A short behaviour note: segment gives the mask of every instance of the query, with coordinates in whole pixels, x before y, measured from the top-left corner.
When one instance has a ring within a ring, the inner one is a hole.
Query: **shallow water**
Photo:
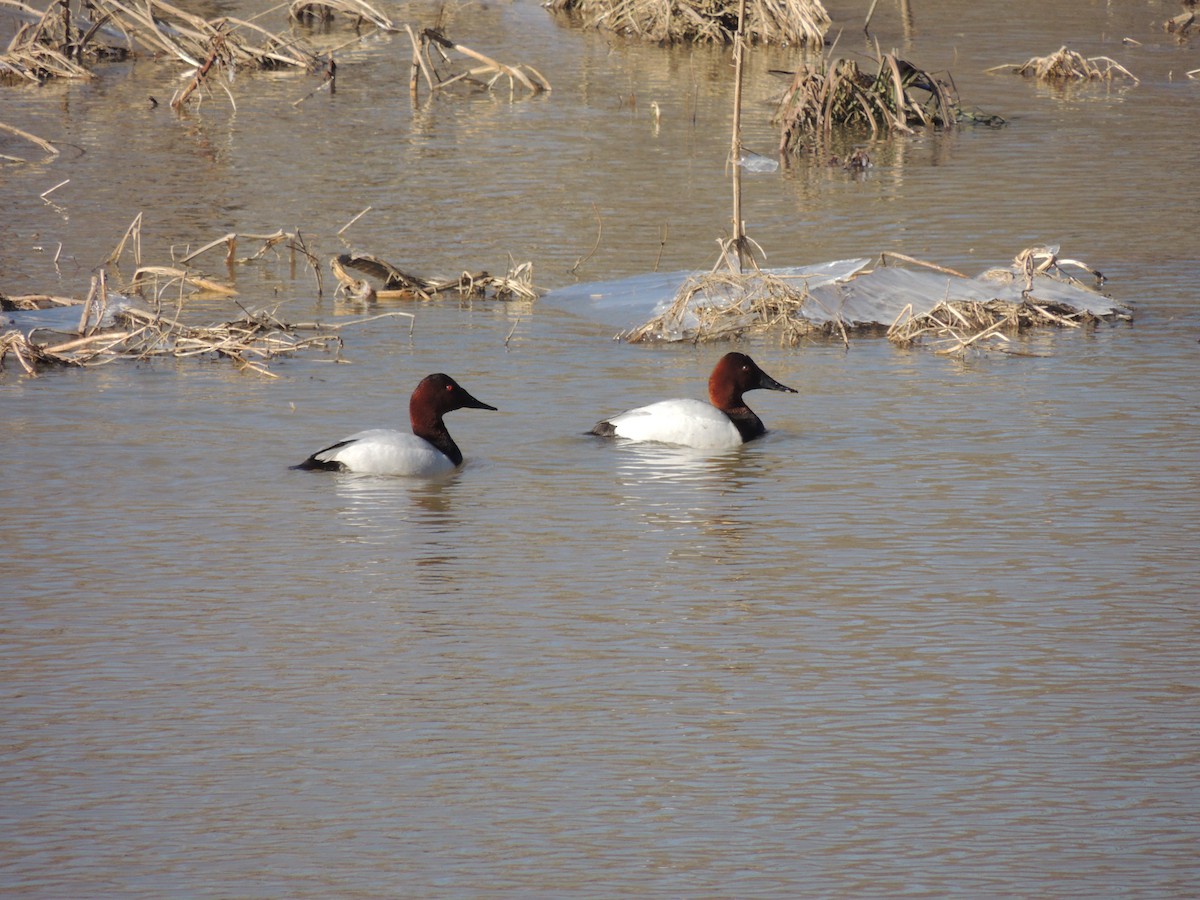
[[[1048,22],[1040,5],[1015,2],[1001,21],[979,4],[950,2],[906,39],[893,4],[878,4],[879,42],[928,69],[950,69],[963,97],[1011,124],[872,148],[877,165],[862,176],[808,164],[745,182],[748,228],[778,266],[897,251],[977,272],[1042,242],[1103,269],[1113,294],[1136,305],[1135,323],[1022,337],[1014,354],[955,360],[869,338],[788,348],[766,339],[742,347],[799,395],[751,394],[771,434],[729,455],[611,446],[582,435],[598,418],[657,398],[699,395],[720,347],[633,347],[611,342],[611,328],[557,307],[440,301],[416,309],[416,324],[387,318],[346,329],[345,365],[314,353],[276,364],[277,381],[236,374],[226,362],[162,361],[0,379],[2,705],[0,886],[6,896],[1193,896],[1200,888],[1197,768],[1198,425],[1195,166],[1200,122],[1199,44],[1177,44],[1153,29],[1175,5],[1080,3]],[[450,10],[447,31],[465,45],[537,66],[555,87],[548,97],[462,96],[409,105],[407,37],[375,40],[341,60],[338,91],[292,107],[315,83],[294,75],[251,78],[181,118],[145,99],[170,96],[174,78],[158,65],[111,66],[95,83],[5,90],[0,120],[63,143],[57,161],[0,167],[0,290],[80,295],[137,212],[144,214],[143,257],[155,264],[226,233],[299,227],[326,258],[350,246],[428,276],[532,260],[540,287],[710,265],[727,221],[728,56],[719,51],[665,51],[561,27],[534,3]],[[315,475],[286,468],[328,442],[365,427],[402,425],[407,396],[421,375],[444,369],[499,412],[464,410],[448,418],[468,464],[438,483]],[[360,313],[316,293],[311,274],[271,256],[231,271],[246,307],[276,306],[292,321]],[[1120,60],[1142,83],[1057,91],[982,70],[1063,46]],[[786,53],[754,54],[747,143],[769,153],[767,68],[795,65]],[[845,49],[864,51],[859,4],[831,4]],[[201,321],[239,314],[225,301],[190,306]],[[397,20],[433,22],[432,8],[395,7]],[[208,271],[228,276],[215,250]]]

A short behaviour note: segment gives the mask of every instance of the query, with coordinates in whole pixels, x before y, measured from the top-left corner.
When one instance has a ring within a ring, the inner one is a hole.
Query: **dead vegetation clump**
[[[96,288],[104,279],[93,280],[93,290],[84,302],[64,298],[26,297],[2,298],[5,310],[81,310],[79,327],[67,332],[62,324],[51,320],[44,326],[28,315],[20,328],[11,328],[0,335],[0,372],[7,357],[12,357],[27,375],[36,375],[39,369],[58,366],[97,366],[120,360],[142,360],[158,357],[216,357],[230,360],[241,370],[275,378],[267,366],[271,360],[311,349],[340,351],[342,342],[336,331],[346,325],[286,324],[269,311],[248,312],[231,321],[204,325],[181,322],[182,302],[174,307],[142,308],[125,297]]]
[[[175,60],[195,69],[197,80],[215,68],[265,70],[295,68],[311,72],[323,65],[321,57],[289,34],[275,34],[253,22],[230,17],[208,20],[161,0],[143,0],[139,3],[125,3],[118,0],[87,0],[83,2],[51,2],[44,13],[16,0],[0,0],[0,6],[12,10],[27,21],[20,26],[0,59],[0,77],[38,83],[53,78],[92,78],[88,66],[100,61],[138,57]],[[365,4],[334,1],[326,5],[362,7],[358,14],[374,23],[386,20],[377,13],[368,16]]]
[[[323,295],[322,265],[299,231],[278,230],[269,234],[230,233],[181,254],[173,249],[170,265],[144,264],[142,257],[142,215],[137,215],[94,277],[85,300],[41,294],[0,298],[0,372],[10,357],[30,376],[49,366],[92,366],[128,359],[212,357],[230,360],[240,369],[273,378],[270,361],[309,350],[333,351],[339,363],[343,328],[380,318],[403,317],[415,323],[413,312],[385,311],[340,324],[286,323],[272,310],[249,310],[237,300],[238,290],[229,282],[203,274],[194,267],[199,257],[223,247],[226,267],[255,263],[270,254],[288,253],[293,273],[300,264],[312,271],[318,298]],[[453,279],[427,279],[411,275],[380,259],[366,254],[342,254],[328,263],[338,282],[337,294],[363,301],[390,299],[429,300],[445,295],[467,300],[535,300],[531,263],[511,264],[505,275],[466,271]],[[184,321],[187,307],[200,298],[234,304],[243,315],[213,324]],[[378,291],[364,279],[354,279],[348,267],[379,279],[384,286]],[[120,274],[121,261],[131,256],[135,271],[126,281]],[[239,247],[256,247],[249,255],[238,256]]]
[[[836,325],[818,325],[798,313],[810,302],[811,296],[804,281],[758,271],[743,274],[730,271],[716,271],[688,278],[680,288],[669,306],[661,313],[642,325],[617,336],[621,339],[633,343],[660,342],[666,334],[686,334],[695,343],[728,340],[754,333],[777,332],[782,341],[793,345],[809,335],[834,333],[842,330]]]
[[[363,0],[293,0],[289,8],[289,17],[296,22],[306,24],[320,23],[327,24],[334,21],[338,15],[344,16],[352,21],[357,28],[366,22],[381,30],[392,31],[397,29],[390,19]]]
[[[546,6],[553,11],[569,14],[582,20],[584,25],[661,44],[682,43],[731,43],[737,31],[739,3],[734,0],[551,0]],[[831,21],[820,0],[746,0],[745,40],[752,43],[820,47]]]
[[[990,72],[1007,70],[1026,77],[1032,77],[1042,82],[1055,83],[1102,81],[1112,82],[1116,77],[1126,78],[1137,84],[1140,80],[1113,59],[1104,56],[1088,58],[1063,46],[1057,51],[1045,57],[1034,57],[1021,64],[1007,64],[986,70]]]
[[[1011,334],[1038,327],[1075,328],[1098,320],[1101,316],[1051,291],[1041,295],[1047,284],[1054,283],[1091,292],[1094,288],[1071,275],[1067,267],[1086,272],[1096,287],[1105,281],[1101,273],[1081,261],[1061,258],[1051,248],[1035,247],[1026,249],[1016,256],[1010,268],[987,270],[977,280],[1002,287],[1015,286],[1020,288],[1019,297],[998,297],[985,301],[946,298],[921,315],[913,315],[911,306],[888,328],[887,339],[905,348],[925,340],[936,342],[938,354],[959,355],[990,340],[990,349],[1003,349]],[[1113,312],[1108,318],[1131,319],[1127,312]]]
[[[240,370],[275,378],[268,365],[272,360],[308,350],[339,351],[342,343],[337,331],[350,324],[285,323],[271,311],[249,311],[235,300],[237,292],[232,286],[185,267],[205,251],[225,243],[227,264],[260,259],[270,249],[285,245],[311,265],[316,261],[297,234],[285,232],[262,236],[263,246],[249,259],[233,260],[238,235],[229,235],[204,245],[174,265],[142,265],[141,253],[142,216],[138,215],[92,280],[85,300],[47,295],[0,296],[0,371],[10,356],[27,375],[36,375],[40,368],[59,366],[96,366],[120,360],[141,360],[159,357],[211,357],[231,360]],[[230,298],[241,310],[242,316],[211,325],[184,321],[185,306],[197,296]],[[129,253],[136,267],[128,282],[122,283],[119,261]],[[410,313],[385,313],[411,318]]]
[[[880,54],[874,74],[864,72],[853,59],[842,59],[816,66],[804,66],[795,73],[791,84],[778,105],[772,121],[780,130],[779,152],[798,152],[817,142],[828,142],[835,129],[846,128],[868,130],[871,136],[911,133],[918,127],[954,128],[957,120],[958,104],[952,89],[930,74],[891,54]]]
[[[294,106],[325,89],[334,90],[337,68],[333,49],[320,55],[297,36],[286,31],[274,34],[252,21],[226,17],[205,20],[160,0],[140,0],[138,5],[111,0],[54,0],[44,13],[15,0],[0,0],[0,10],[8,8],[30,21],[22,25],[0,58],[0,80],[40,83],[51,78],[92,78],[88,65],[106,59],[140,56],[174,60],[189,66],[190,76],[169,102],[177,112],[193,97],[203,97],[206,90],[220,88],[236,108],[228,83],[236,71],[292,68],[324,74],[322,83]],[[410,91],[415,100],[421,75],[432,93],[457,84],[490,90],[504,78],[514,91],[518,84],[532,95],[550,91],[550,82],[529,64],[506,64],[453,41],[437,29],[427,28],[418,33],[405,25],[414,47]],[[289,21],[298,27],[327,26],[339,18],[347,20],[355,30],[355,37],[337,49],[358,42],[374,31],[398,31],[397,25],[364,0],[294,0],[288,7]]]

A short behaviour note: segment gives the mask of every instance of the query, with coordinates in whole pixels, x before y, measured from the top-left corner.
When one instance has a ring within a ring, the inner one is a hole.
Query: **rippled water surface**
[[[1010,119],[1008,127],[919,136],[871,151],[877,165],[862,176],[807,162],[745,182],[747,228],[778,266],[898,251],[976,272],[1043,242],[1103,269],[1113,294],[1136,305],[1135,323],[1019,337],[1010,353],[952,359],[870,338],[787,347],[765,338],[741,346],[799,394],[750,394],[771,434],[728,455],[608,445],[582,434],[599,418],[658,398],[699,395],[722,346],[635,347],[611,341],[611,329],[560,305],[435,302],[415,308],[416,324],[392,317],[347,327],[341,364],[318,352],[275,363],[276,380],[238,374],[224,361],[149,361],[24,377],[11,364],[0,376],[0,698],[0,894],[31,897],[1052,896],[1188,897],[1199,893],[1198,475],[1196,169],[1200,161],[1200,42],[1177,42],[1156,29],[1176,5],[1079,3],[1048,17],[1043,6],[915,2],[915,30],[906,35],[894,3],[877,5],[879,44],[954,79],[965,102]],[[710,265],[728,220],[729,57],[725,51],[650,48],[563,26],[532,2],[448,8],[446,29],[464,45],[539,68],[554,91],[532,99],[503,90],[410,103],[408,37],[375,38],[342,53],[338,90],[295,105],[317,82],[299,75],[245,76],[183,117],[146,99],[170,97],[178,71],[164,64],[111,65],[92,83],[2,89],[0,120],[59,143],[57,160],[0,164],[0,291],[79,295],[139,212],[148,265],[224,235],[300,228],[323,259],[351,247],[428,276],[532,262],[541,288]],[[310,452],[363,427],[403,426],[410,389],[428,372],[447,371],[499,412],[461,410],[447,420],[468,461],[454,478],[430,483],[289,471]],[[240,303],[298,321],[357,316],[282,254],[227,270],[214,250],[207,271],[236,280]],[[985,70],[1062,47],[1120,60],[1141,82],[1056,90]],[[770,69],[797,66],[794,53],[752,53],[746,142],[770,154]],[[831,3],[840,52],[862,53],[865,4]],[[435,8],[383,3],[399,22],[433,23]],[[227,300],[188,307],[203,322],[240,315]]]

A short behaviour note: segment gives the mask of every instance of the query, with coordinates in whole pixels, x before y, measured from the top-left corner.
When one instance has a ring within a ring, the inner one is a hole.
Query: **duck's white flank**
[[[736,447],[743,443],[743,437],[728,415],[707,402],[694,399],[672,399],[658,402],[624,412],[607,420],[614,436],[634,441],[670,443],[702,449],[722,449]]]
[[[630,410],[598,423],[590,432],[599,436],[623,438],[634,441],[652,441],[709,450],[733,448],[766,434],[766,429],[761,420],[743,401],[744,392],[758,388],[797,393],[766,374],[748,355],[734,352],[722,357],[713,369],[708,382],[709,403],[692,399],[666,400]]]
[[[491,406],[476,399],[448,375],[437,373],[425,377],[413,392],[409,406],[412,434],[385,429],[366,430],[350,436],[315,453],[295,468],[307,470],[338,471],[377,475],[432,476],[448,473],[461,465],[464,457],[443,423],[443,416],[448,412],[463,408],[496,410]]]

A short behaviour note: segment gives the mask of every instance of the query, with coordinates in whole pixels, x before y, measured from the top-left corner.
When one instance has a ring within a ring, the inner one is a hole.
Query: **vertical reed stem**
[[[746,259],[746,240],[744,224],[741,212],[741,168],[739,164],[741,144],[740,136],[741,122],[742,75],[744,52],[744,36],[746,0],[740,0],[739,5],[737,32],[734,41],[735,86],[732,131],[731,164],[733,168],[733,225],[734,245],[737,252],[739,271],[744,270]]]

